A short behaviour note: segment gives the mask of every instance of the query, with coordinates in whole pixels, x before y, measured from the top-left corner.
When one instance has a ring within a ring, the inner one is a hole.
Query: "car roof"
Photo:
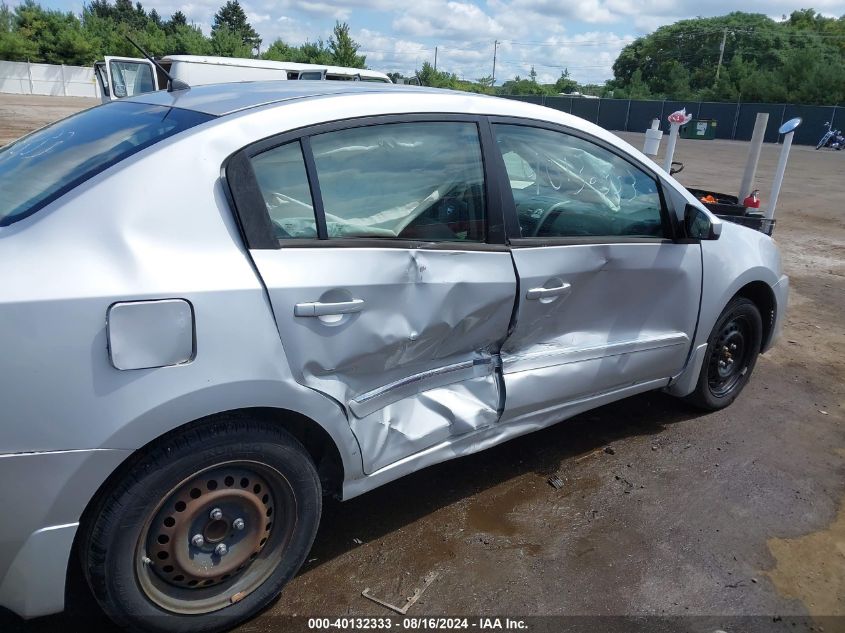
[[[386,93],[407,93],[411,91],[421,94],[427,93],[468,95],[461,92],[394,84],[350,81],[328,81],[276,80],[272,81],[240,82],[196,86],[189,89],[170,92],[162,90],[121,99],[125,101],[182,108],[217,116],[222,116],[248,109],[295,99],[310,99],[347,94]]]
[[[660,170],[659,166],[628,143],[612,133],[584,119],[569,113],[526,102],[470,92],[404,85],[350,81],[300,80],[277,80],[203,85],[173,92],[157,91],[121,99],[117,102],[133,102],[192,110],[218,117],[254,110],[274,109],[277,105],[298,103],[311,110],[325,114],[319,107],[311,109],[307,102],[328,99],[333,101],[339,118],[390,113],[421,113],[430,112],[479,114],[558,123],[590,134],[625,151],[653,169]],[[349,100],[349,108],[341,108],[337,100]],[[318,114],[309,126],[321,118]]]

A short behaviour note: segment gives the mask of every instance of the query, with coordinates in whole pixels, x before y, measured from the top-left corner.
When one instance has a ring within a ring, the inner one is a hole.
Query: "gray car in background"
[[[758,354],[769,349],[783,322],[789,288],[775,243],[763,233],[719,221],[676,181],[624,141],[582,119],[534,105],[463,93],[352,83],[266,82],[155,92],[99,106],[42,129],[0,150],[0,498],[0,604],[27,619],[63,610],[67,570],[80,568],[102,610],[123,628],[154,631],[216,631],[232,627],[265,606],[300,569],[315,536],[325,493],[348,499],[428,465],[477,451],[632,394],[661,388],[709,411],[729,405],[747,383]]]

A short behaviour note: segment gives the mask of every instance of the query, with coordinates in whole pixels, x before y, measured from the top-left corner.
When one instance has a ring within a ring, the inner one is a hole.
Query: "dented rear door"
[[[476,121],[452,118],[445,121],[386,122],[372,125],[336,126],[272,146],[255,148],[237,178],[256,181],[273,236],[264,249],[251,247],[251,254],[267,288],[287,358],[297,381],[334,399],[345,410],[361,448],[365,471],[369,473],[422,450],[497,422],[504,398],[496,355],[505,337],[513,309],[516,281],[510,254],[504,246],[488,243],[489,224],[502,211],[489,201]],[[243,222],[243,198],[237,202]]]

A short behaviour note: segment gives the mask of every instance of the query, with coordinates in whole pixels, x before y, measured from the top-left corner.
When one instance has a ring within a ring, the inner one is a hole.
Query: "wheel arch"
[[[758,277],[742,284],[732,293],[726,293],[719,303],[718,312],[714,312],[699,324],[699,330],[694,343],[687,363],[681,373],[672,378],[670,385],[666,389],[670,394],[680,397],[686,396],[694,390],[701,369],[707,346],[707,341],[718,318],[729,304],[738,297],[744,297],[753,302],[760,312],[763,326],[761,341],[761,353],[768,349],[775,331],[775,321],[778,309],[774,290],[768,283]]]
[[[301,443],[311,457],[320,475],[321,482],[325,494],[339,494],[347,471],[340,450],[334,438],[321,424],[309,417],[292,409],[264,406],[238,408],[211,414],[184,423],[154,437],[136,449],[116,468],[109,474],[86,505],[80,523],[99,497],[107,491],[115,481],[128,471],[150,446],[194,427],[212,423],[223,418],[237,418],[262,421],[277,425],[283,428]]]
[[[65,607],[83,613],[81,605],[92,604],[93,599],[86,585],[79,555],[85,528],[93,519],[99,502],[126,473],[131,470],[149,447],[170,437],[191,428],[211,423],[224,417],[257,420],[279,425],[299,441],[313,460],[319,475],[324,494],[340,496],[347,472],[337,443],[330,433],[316,421],[297,411],[275,407],[257,406],[218,412],[187,422],[158,435],[128,455],[106,478],[87,502],[79,518],[79,527],[74,538],[66,571],[65,594]]]
[[[748,283],[741,287],[731,298],[729,302],[738,297],[743,297],[752,301],[760,312],[763,330],[761,340],[761,353],[767,350],[772,338],[777,310],[776,300],[774,292],[769,284],[761,280],[757,280]]]

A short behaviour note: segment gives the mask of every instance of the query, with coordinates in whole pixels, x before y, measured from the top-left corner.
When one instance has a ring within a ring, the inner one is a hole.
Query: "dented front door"
[[[520,282],[514,329],[500,351],[507,399],[501,422],[560,420],[564,408],[575,412],[641,390],[663,386],[684,367],[695,331],[701,294],[702,273],[700,244],[673,241],[671,224],[657,177],[633,158],[586,135],[577,136],[555,128],[520,121],[493,124],[501,166],[508,180],[518,232],[512,239],[512,254]]]
[[[507,334],[517,284],[510,255],[504,247],[485,243],[488,207],[477,125],[474,121],[425,121],[355,127],[314,135],[260,152],[250,160],[281,249],[252,249],[253,259],[266,285],[288,361],[296,380],[333,398],[345,410],[361,448],[365,471],[370,473],[417,452],[495,423],[504,404],[496,355]]]

